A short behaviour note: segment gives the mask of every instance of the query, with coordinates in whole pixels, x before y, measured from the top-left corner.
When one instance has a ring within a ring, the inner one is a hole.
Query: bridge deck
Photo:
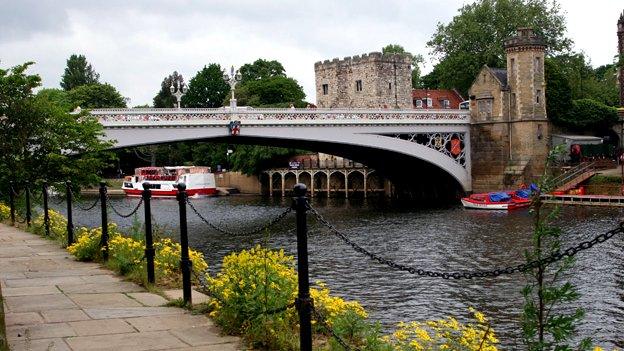
[[[212,322],[203,315],[192,315],[183,309],[171,307],[160,307],[167,301],[161,296],[147,292],[136,284],[124,281],[98,264],[75,261],[55,243],[0,223],[0,282],[5,314],[7,337],[11,350],[200,350],[240,350],[238,339],[234,337],[221,337]]]

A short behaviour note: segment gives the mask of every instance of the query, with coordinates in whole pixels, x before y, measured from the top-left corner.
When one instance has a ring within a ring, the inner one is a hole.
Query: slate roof
[[[501,83],[502,88],[503,87],[507,87],[508,85],[508,80],[507,71],[506,69],[494,68],[490,68],[491,71]]]

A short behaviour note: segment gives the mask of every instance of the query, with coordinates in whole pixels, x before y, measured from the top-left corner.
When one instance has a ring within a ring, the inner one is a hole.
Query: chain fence
[[[317,321],[341,346],[344,350],[349,351],[353,350],[360,351],[360,349],[356,347],[350,347],[348,343],[338,335],[328,323],[326,318],[315,308],[314,304],[311,304],[311,310]]]
[[[200,220],[213,229],[224,234],[232,236],[246,236],[256,234],[264,231],[281,221],[284,218],[294,209],[288,208],[265,224],[259,227],[250,230],[237,232],[221,227],[213,223],[204,217],[187,197],[187,203],[191,209],[200,219]]]
[[[128,213],[126,214],[122,213],[117,209],[115,207],[110,200],[110,198],[108,194],[106,195],[107,201],[107,205],[114,213],[120,217],[124,218],[128,218],[132,216],[137,213],[137,212],[141,207],[144,201],[142,197],[140,199],[136,206]]]
[[[99,203],[100,199],[98,196],[95,201],[90,205],[86,207],[82,207],[79,203],[78,201],[73,202],[73,205],[77,208],[82,211],[87,212],[93,209]],[[70,192],[73,199],[76,199],[74,192],[70,188]]]
[[[350,246],[357,252],[362,254],[379,263],[387,266],[393,269],[406,272],[420,276],[447,279],[462,279],[485,278],[497,277],[503,275],[524,272],[554,263],[568,257],[572,257],[581,251],[587,250],[600,243],[602,243],[610,239],[618,233],[624,233],[624,222],[621,222],[618,227],[607,232],[598,235],[590,240],[581,242],[575,246],[554,252],[543,258],[530,261],[526,263],[490,270],[463,271],[453,272],[441,272],[421,269],[401,264],[369,251],[353,241],[346,235],[340,231],[319,213],[314,207],[309,206],[309,210],[314,214],[318,221],[328,228],[331,232],[345,243]]]

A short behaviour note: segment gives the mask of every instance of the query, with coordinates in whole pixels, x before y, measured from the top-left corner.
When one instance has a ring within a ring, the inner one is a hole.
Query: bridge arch
[[[328,153],[345,157],[370,166],[384,175],[411,172],[415,174],[432,173],[427,179],[434,181],[439,174],[446,174],[464,191],[471,191],[470,147],[469,126],[467,119],[445,116],[428,119],[409,119],[399,114],[404,113],[409,117],[416,113],[412,111],[393,111],[392,116],[399,116],[395,119],[384,119],[377,116],[390,113],[386,111],[374,111],[374,120],[368,119],[363,121],[349,118],[342,120],[317,120],[311,119],[293,120],[285,118],[278,120],[246,120],[241,118],[240,131],[237,136],[231,136],[228,127],[230,121],[224,118],[220,120],[178,120],[156,121],[151,120],[133,121],[102,121],[107,139],[115,140],[115,148],[195,140],[200,140],[238,144],[250,144],[291,147]],[[444,143],[449,142],[450,138],[461,139],[461,157],[455,157],[449,153],[449,147]],[[363,112],[358,112],[358,118],[362,119]],[[292,113],[281,110],[281,114]],[[405,177],[406,182],[410,181],[409,177]],[[423,139],[429,142],[423,143]]]

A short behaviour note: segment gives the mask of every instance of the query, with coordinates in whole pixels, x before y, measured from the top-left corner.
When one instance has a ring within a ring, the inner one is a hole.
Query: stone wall
[[[488,67],[484,67],[480,72],[474,82],[469,91],[469,96],[474,97],[470,101],[470,105],[471,120],[475,122],[496,121],[502,121],[506,118],[508,109],[507,106],[507,92],[501,89],[500,83],[491,73]],[[480,108],[486,100],[491,100],[491,116],[486,116]]]
[[[240,193],[245,194],[261,194],[261,184],[257,176],[251,176],[243,174],[239,172],[226,172],[216,174],[215,178],[217,187],[232,188],[238,189]]]
[[[317,106],[323,108],[398,108],[407,109],[412,108],[411,88],[411,59],[405,55],[397,54],[386,55],[376,52],[360,56],[346,57],[342,60],[336,59],[315,63]]]
[[[486,192],[496,190],[502,190],[504,187],[504,172],[507,165],[509,153],[509,140],[508,125],[505,123],[481,123],[471,125],[471,150],[473,186],[473,192]]]

